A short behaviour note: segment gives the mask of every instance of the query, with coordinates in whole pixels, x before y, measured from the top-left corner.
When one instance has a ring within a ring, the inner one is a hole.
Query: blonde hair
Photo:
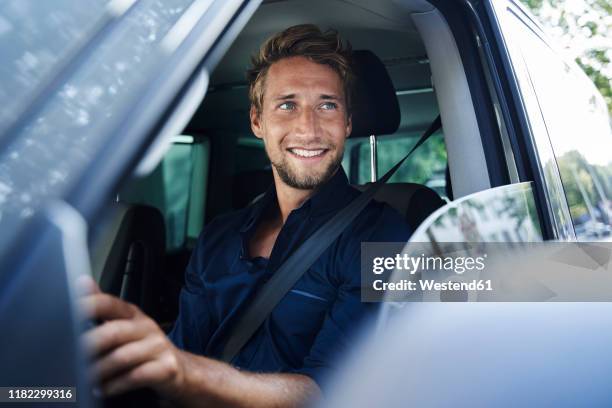
[[[350,43],[342,40],[337,31],[331,29],[323,32],[314,24],[303,24],[290,27],[266,40],[257,54],[251,58],[252,67],[247,71],[247,79],[249,83],[249,97],[251,105],[255,107],[257,114],[261,114],[266,76],[270,66],[281,59],[297,56],[303,56],[316,63],[330,66],[340,77],[343,84],[347,112],[350,112],[351,90],[353,75],[351,68],[351,56],[352,52]]]

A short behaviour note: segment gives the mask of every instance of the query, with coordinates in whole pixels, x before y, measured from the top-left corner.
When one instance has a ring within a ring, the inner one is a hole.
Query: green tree
[[[549,34],[565,47],[595,84],[603,96],[608,106],[609,111],[612,112],[612,69],[609,64],[612,57],[612,0],[521,0],[539,19]]]

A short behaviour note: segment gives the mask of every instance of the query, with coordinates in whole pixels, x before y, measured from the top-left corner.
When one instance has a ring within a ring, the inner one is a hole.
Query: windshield
[[[17,118],[19,112],[61,65],[68,55],[89,37],[101,20],[109,0],[89,0],[86,8],[80,0],[35,1],[13,0],[5,0],[0,5],[0,53],[2,60],[0,67],[0,76],[2,83],[0,90],[0,123],[3,127]]]
[[[6,55],[5,49],[11,49],[12,63],[3,64],[0,80],[0,103],[11,108],[0,120],[0,142],[5,142],[0,152],[0,240],[0,249],[4,248],[25,220],[30,218],[42,204],[63,196],[108,139],[110,133],[123,119],[160,70],[161,62],[174,51],[163,49],[163,42],[193,0],[135,2],[131,1],[91,1],[86,8],[79,0],[64,0],[53,2],[27,1],[9,1],[0,7],[0,55]],[[52,80],[47,77],[71,64],[67,72]],[[17,116],[18,126],[11,129],[11,116]],[[9,101],[16,101],[24,105],[25,113]],[[17,60],[30,61],[19,70]],[[36,89],[47,86],[47,91],[40,95]],[[7,127],[11,140],[5,141]]]

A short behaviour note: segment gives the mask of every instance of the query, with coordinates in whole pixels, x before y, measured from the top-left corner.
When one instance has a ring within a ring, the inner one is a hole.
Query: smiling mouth
[[[293,148],[289,148],[288,151],[293,154],[299,157],[306,158],[313,158],[321,156],[329,150],[327,149],[311,149]]]

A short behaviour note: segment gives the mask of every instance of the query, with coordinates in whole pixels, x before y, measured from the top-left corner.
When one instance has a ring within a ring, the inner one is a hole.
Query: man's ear
[[[350,135],[352,131],[352,116],[350,115],[349,114],[347,118],[346,131],[346,137],[347,139]]]
[[[250,120],[251,128],[253,132],[256,137],[262,139],[263,137],[263,130],[261,120],[261,116],[254,105],[251,105],[250,112]]]

